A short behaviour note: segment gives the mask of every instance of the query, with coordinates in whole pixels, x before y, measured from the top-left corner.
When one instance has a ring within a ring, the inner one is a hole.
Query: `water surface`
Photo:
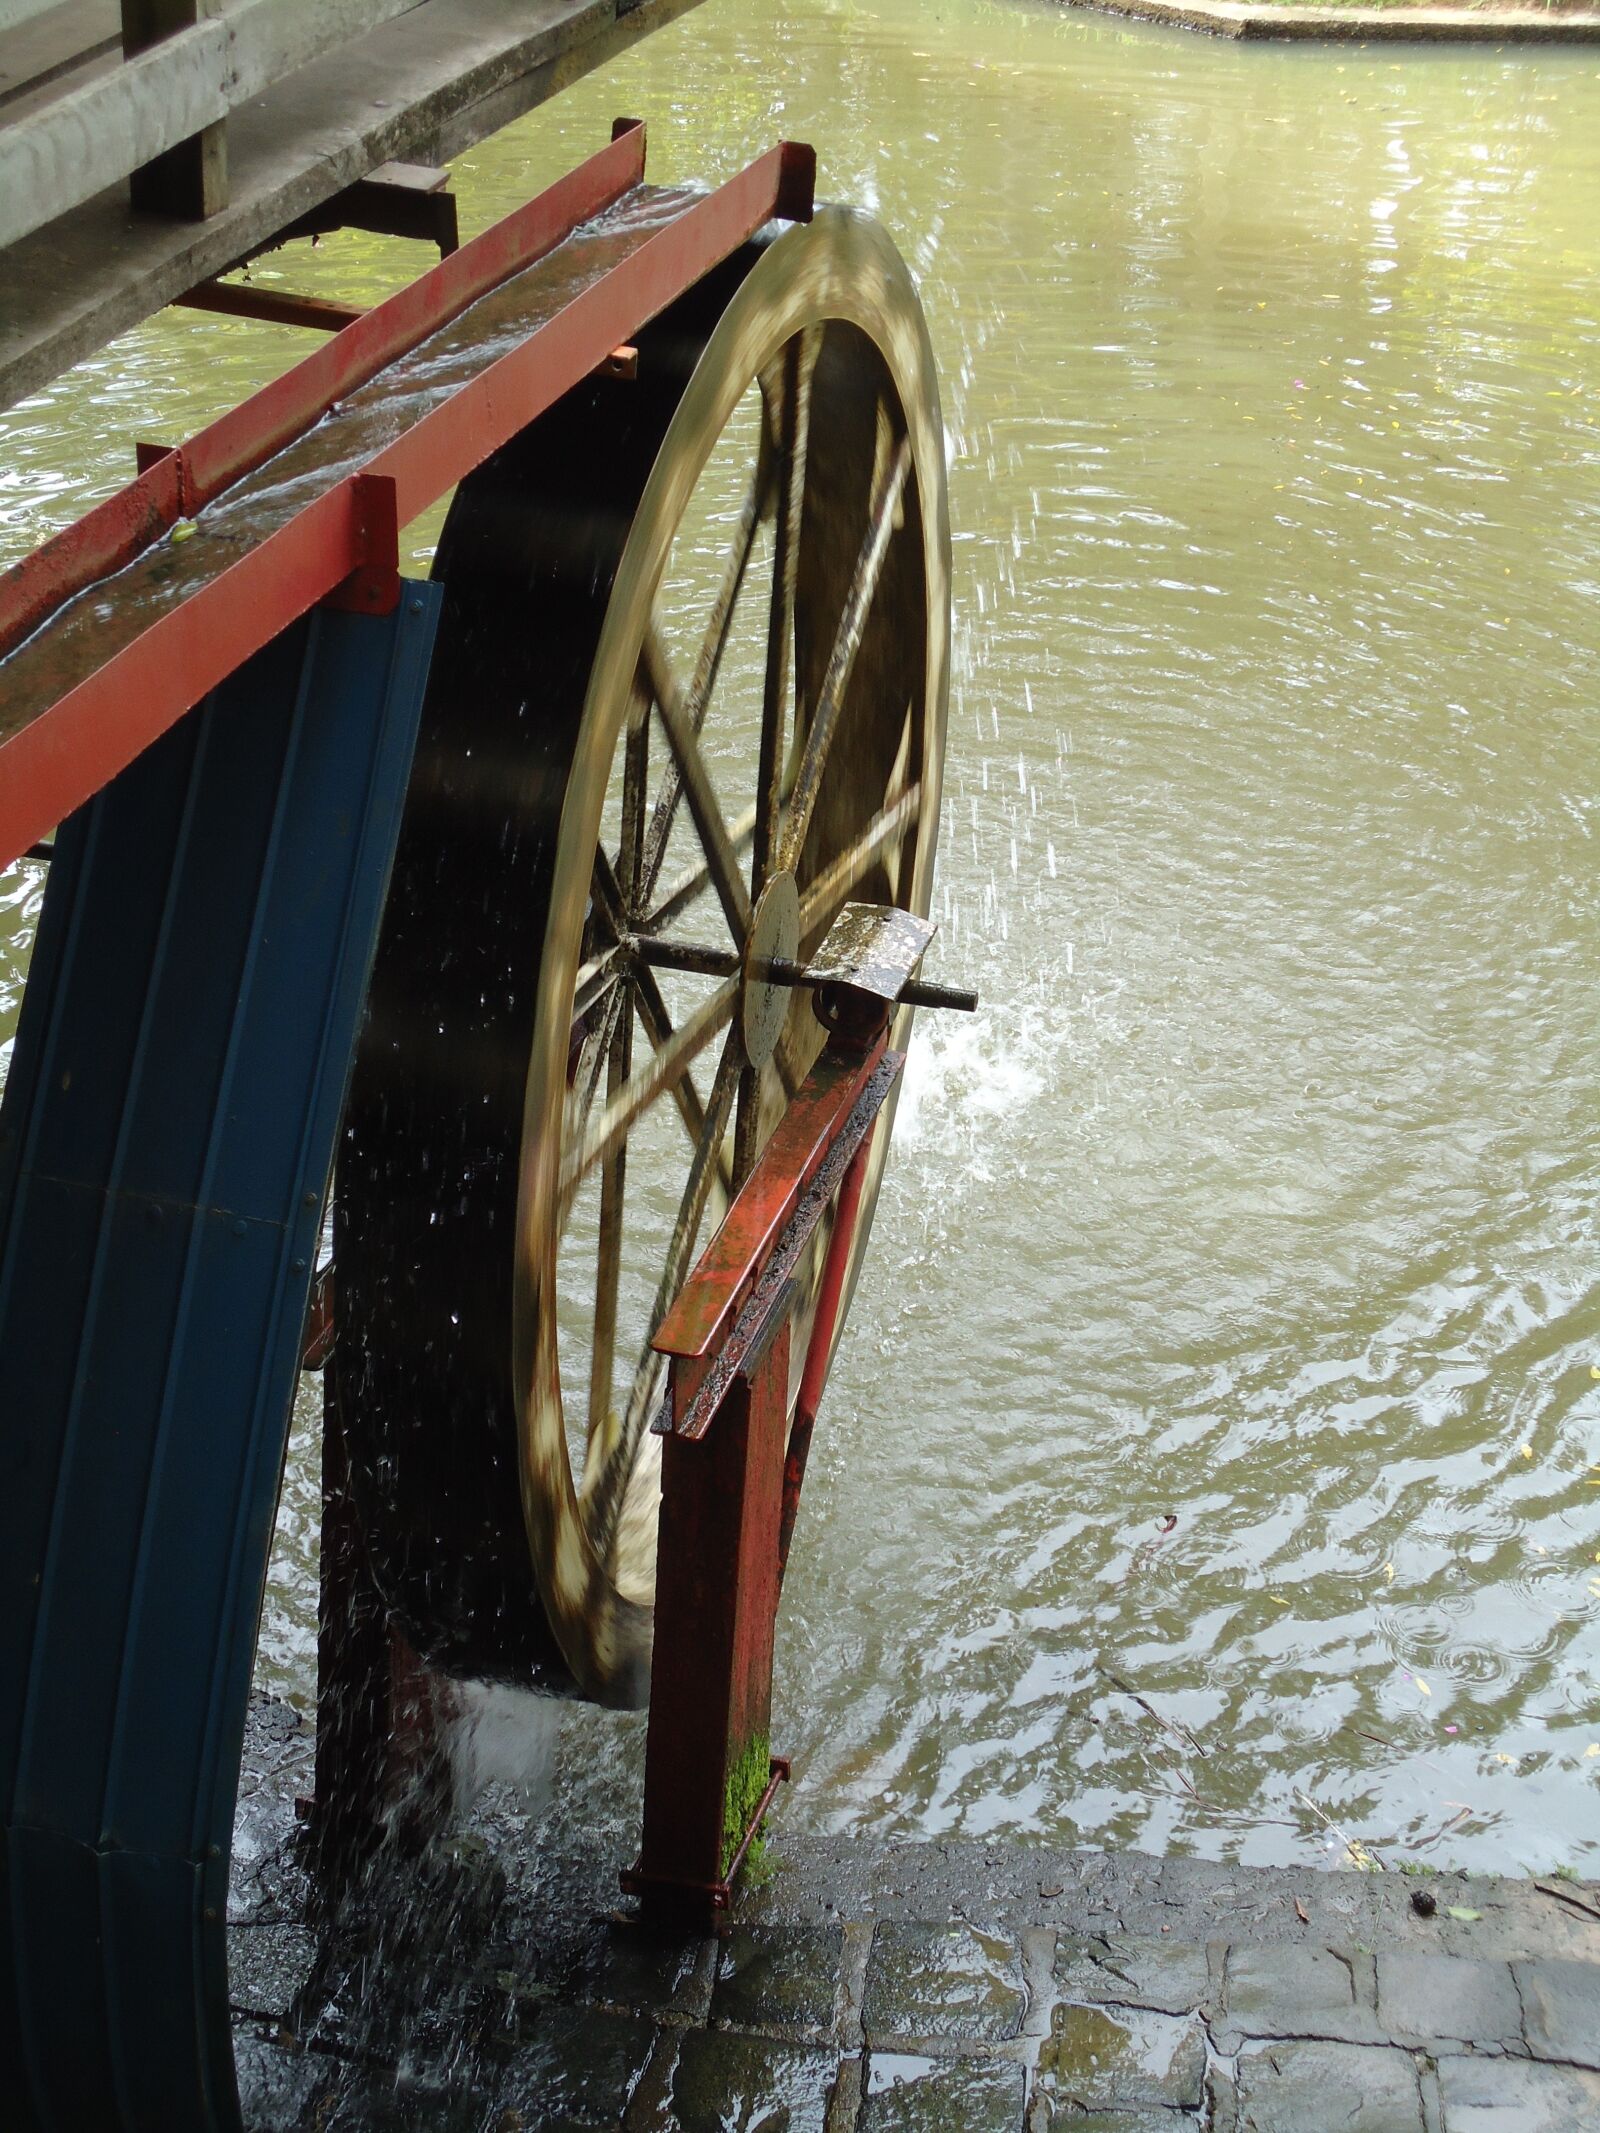
[[[944,376],[956,562],[957,656],[940,884],[941,968],[983,987],[982,1019],[920,1028],[897,1153],[813,1463],[781,1629],[776,1744],[797,1759],[789,1822],[911,1836],[1020,1835],[1267,1860],[1342,1853],[1341,1831],[1402,1857],[1512,1870],[1600,1859],[1600,1302],[1596,1302],[1594,692],[1600,633],[1600,70],[1592,53],[1240,48],[1026,3],[716,0],[456,165],[466,226],[477,229],[603,139],[615,111],[650,120],[654,177],[721,176],[783,132],[819,145],[823,191],[880,213],[920,273]],[[7,560],[126,476],[134,436],[179,437],[275,370],[302,345],[287,331],[173,314],[0,420],[0,542]],[[307,1393],[262,1652],[268,1680],[310,1694],[315,1476]],[[634,1817],[641,1723],[573,1709],[560,1718],[563,1818]],[[417,263],[406,247],[345,237],[263,263],[289,285],[371,296]],[[34,874],[0,877],[0,1042],[8,1035],[37,904]]]

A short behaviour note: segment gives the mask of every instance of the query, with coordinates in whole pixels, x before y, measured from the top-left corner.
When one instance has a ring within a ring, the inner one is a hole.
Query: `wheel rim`
[[[700,905],[722,907],[717,929],[698,911],[700,941],[719,931],[724,952],[746,950],[753,908],[775,874],[793,874],[800,890],[802,951],[813,948],[850,891],[888,870],[892,900],[926,913],[938,816],[948,658],[948,553],[942,429],[927,329],[906,267],[875,223],[831,208],[773,244],[717,324],[662,445],[622,556],[592,669],[575,774],[563,810],[524,1117],[513,1344],[525,1519],[547,1617],[568,1664],[587,1693],[639,1701],[649,1662],[657,1465],[647,1430],[660,1374],[638,1370],[629,1410],[607,1417],[589,1385],[590,1447],[581,1487],[573,1477],[559,1348],[560,1243],[577,1176],[627,1162],[603,1153],[618,1122],[670,1059],[717,1056],[701,1142],[689,1166],[675,1239],[686,1239],[658,1288],[656,1321],[688,1269],[713,1166],[708,1149],[730,1127],[736,1183],[770,1130],[778,1087],[807,1065],[804,997],[788,1013],[776,1070],[741,1069],[739,980],[725,979],[646,1069],[627,1073],[576,1137],[566,1076],[580,968],[610,765],[641,728],[660,737],[680,777],[711,877]],[[660,653],[654,618],[674,539],[714,450],[754,378],[768,399],[775,525],[754,824],[748,864],[728,880],[742,825],[698,820],[697,789],[708,785],[692,728],[718,617],[714,603],[701,659],[686,685]],[[861,537],[841,570],[836,524],[854,517],[840,494],[839,438],[821,433],[861,377],[869,348],[875,436]],[[875,687],[881,716],[904,727],[898,779],[861,820],[849,715]],[[905,650],[906,562],[915,562],[918,672],[902,678],[905,708],[884,711],[885,639]],[[876,1137],[848,1277],[858,1268],[889,1138],[887,1116]],[[627,804],[616,884],[628,899]],[[594,1448],[609,1419],[615,1432],[609,1455]],[[624,908],[623,917],[640,930],[650,911]],[[792,592],[784,601],[785,555],[793,557]]]
[[[462,484],[439,543],[446,601],[338,1164],[334,1229],[340,1305],[332,1400],[373,1574],[393,1618],[431,1666],[634,1706],[648,1697],[655,1513],[653,1380],[638,1377],[650,1329],[823,1039],[800,991],[762,1020],[760,988],[671,966],[688,942],[732,972],[758,905],[765,942],[811,947],[848,893],[926,910],[938,813],[948,650],[948,556],[942,432],[927,332],[907,270],[874,224],[837,209],[735,257],[640,333],[636,380],[591,379]],[[702,499],[731,465],[724,547],[755,556],[725,631],[717,594],[741,578],[726,557],[683,579]],[[849,1278],[854,1279],[887,1142],[887,1117],[875,1139]],[[727,1032],[745,1025],[774,1055],[752,1073]],[[690,1074],[646,1072],[700,1037]],[[839,631],[855,585],[861,628]]]

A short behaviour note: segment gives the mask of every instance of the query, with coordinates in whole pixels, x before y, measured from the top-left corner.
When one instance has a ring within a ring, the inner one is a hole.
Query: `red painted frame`
[[[802,221],[811,214],[815,159],[808,147],[784,142],[715,191],[691,201],[655,235],[337,487],[322,496],[37,715],[0,745],[0,867],[26,850],[289,623],[361,571],[347,595],[359,604],[377,604],[376,574],[392,575],[393,528],[409,521],[575,384],[775,215]],[[0,578],[0,660],[62,605],[123,565],[316,423],[338,400],[445,325],[485,292],[531,264],[643,179],[644,127],[622,121],[611,145],[337,335],[185,445],[147,460],[136,479]]]
[[[653,1659],[641,1852],[621,1883],[654,1918],[698,1930],[714,1929],[731,1910],[738,1873],[789,1764],[769,1751],[776,1614],[810,1441],[828,1369],[876,1120],[905,1062],[881,1030],[864,1046],[835,1035],[794,1098],[656,1335],[654,1346],[672,1358],[669,1400],[658,1429],[664,1436]],[[836,1212],[792,1426],[788,1417],[794,1274],[837,1190]]]

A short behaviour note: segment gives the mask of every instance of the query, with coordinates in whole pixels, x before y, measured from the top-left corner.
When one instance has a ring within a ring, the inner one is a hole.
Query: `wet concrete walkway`
[[[614,1858],[529,1862],[489,1824],[448,1841],[379,1885],[321,1940],[309,1930],[289,1822],[301,1737],[287,1719],[256,1756],[236,1875],[233,1989],[247,2122],[254,2127],[440,2128],[478,2133],[668,2133],[934,2133],[1179,2133],[1600,2133],[1600,1895],[1593,1884],[1232,1867],[1118,1854],[777,1837],[767,1878],[723,1941],[648,1940],[615,1905]]]

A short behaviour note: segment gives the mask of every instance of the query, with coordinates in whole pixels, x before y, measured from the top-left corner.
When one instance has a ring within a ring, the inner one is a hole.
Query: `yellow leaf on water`
[[[1531,1445],[1525,1443],[1520,1447],[1521,1455],[1526,1459],[1531,1460],[1534,1455]]]
[[[1432,1692],[1430,1686],[1420,1677],[1415,1677],[1416,1681],[1416,1685],[1423,1695],[1427,1696],[1431,1696]]]
[[[1392,1561],[1384,1563],[1383,1570],[1385,1581],[1392,1584],[1397,1576]],[[1596,1560],[1600,1560],[1600,1556],[1597,1556]]]
[[[1584,1750],[1584,1759],[1600,1757],[1600,1743],[1591,1743]]]
[[[1290,1604],[1287,1600],[1283,1599],[1276,1595],[1268,1594],[1267,1596],[1272,1603],[1281,1607],[1287,1608]]]

